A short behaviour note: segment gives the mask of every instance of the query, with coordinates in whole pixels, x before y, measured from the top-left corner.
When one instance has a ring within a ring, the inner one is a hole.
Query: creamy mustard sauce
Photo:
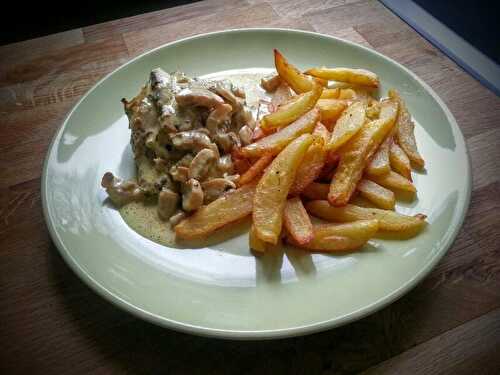
[[[173,247],[177,245],[175,239],[175,234],[168,221],[162,221],[158,215],[156,203],[132,202],[121,207],[119,211],[123,219],[129,227],[142,236],[162,245]],[[258,111],[259,103],[261,99],[269,100],[269,96],[260,86],[260,80],[265,76],[269,74],[270,70],[264,70],[260,72],[254,70],[248,73],[237,73],[225,72],[203,77],[201,78],[220,79],[228,79],[234,84],[240,86],[245,90],[247,103],[252,110],[255,118]]]

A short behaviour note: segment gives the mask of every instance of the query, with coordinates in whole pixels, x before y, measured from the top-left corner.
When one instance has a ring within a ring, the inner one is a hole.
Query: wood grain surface
[[[500,119],[500,100],[376,1],[362,0],[262,0],[208,0],[0,47],[0,339],[0,373],[85,374],[137,373],[154,374],[337,374],[364,372],[368,374],[437,374],[500,373],[500,365]],[[65,265],[50,238],[43,219],[40,198],[40,179],[43,159],[52,136],[76,101],[103,76],[138,54],[178,38],[205,32],[230,28],[261,26],[300,28],[337,36],[368,46],[402,63],[425,81],[441,96],[455,116],[467,140],[472,161],[474,178],[472,200],[463,229],[451,249],[429,276],[412,291],[388,307],[359,321],[337,329],[304,337],[275,341],[234,342],[202,338],[174,332],[138,320],[97,296]]]

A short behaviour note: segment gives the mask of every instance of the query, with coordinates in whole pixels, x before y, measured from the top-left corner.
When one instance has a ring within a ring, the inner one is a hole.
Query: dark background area
[[[500,1],[472,0],[458,0],[454,1],[432,0],[413,0],[419,5],[445,25],[492,59],[498,64],[500,64],[500,23],[499,19],[500,5]]]
[[[55,33],[81,27],[158,10],[196,2],[192,0],[127,0],[107,1],[103,0],[77,1],[39,1],[18,1],[9,2],[9,10],[2,8],[2,24],[0,31],[0,45],[2,45]]]
[[[34,2],[24,1],[10,2],[8,11],[2,9],[3,19],[0,35],[0,45],[37,37],[116,19],[195,2],[191,0],[138,0],[100,1],[92,0],[84,2],[48,2],[40,1]],[[414,0],[423,8],[481,51],[500,64],[500,45],[499,41],[500,31],[498,16],[500,12],[500,2],[481,0],[459,0],[455,1],[435,0]]]

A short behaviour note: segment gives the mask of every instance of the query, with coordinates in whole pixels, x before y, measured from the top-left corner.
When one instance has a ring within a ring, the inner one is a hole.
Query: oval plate
[[[135,58],[104,78],[82,98],[68,116],[51,144],[44,167],[42,183],[42,197],[45,217],[52,237],[64,259],[79,276],[98,293],[120,307],[146,320],[174,329],[202,335],[229,338],[273,338],[300,335],[330,328],[358,319],[383,307],[407,292],[426,275],[446,252],[460,229],[470,200],[471,178],[469,158],[463,137],[452,114],[430,87],[401,65],[378,53],[350,42],[310,32],[276,29],[245,29],[200,35],[168,44]],[[200,249],[170,249],[143,238],[126,225],[117,211],[107,204],[99,181],[106,170],[125,177],[133,174],[134,166],[129,144],[128,122],[119,99],[134,97],[152,69],[160,65],[165,71],[181,70],[194,77],[234,69],[273,68],[272,48],[277,48],[300,68],[325,65],[366,68],[377,73],[382,81],[381,94],[393,87],[400,91],[417,123],[416,134],[419,148],[427,163],[426,173],[413,173],[419,199],[411,203],[399,203],[397,210],[405,214],[426,213],[430,225],[418,237],[404,241],[375,240],[361,252],[342,255],[309,254],[298,250],[256,258],[248,251],[247,234],[243,232],[229,240]]]

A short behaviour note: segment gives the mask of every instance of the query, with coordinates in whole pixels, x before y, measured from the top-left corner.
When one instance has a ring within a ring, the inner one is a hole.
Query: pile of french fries
[[[181,239],[193,239],[205,237],[228,224],[252,214],[252,224],[249,235],[249,246],[256,253],[264,253],[283,239],[288,243],[307,250],[329,252],[358,250],[380,231],[397,232],[403,239],[416,235],[426,224],[426,215],[407,216],[394,211],[397,193],[405,192],[415,198],[416,189],[412,181],[411,168],[424,168],[424,161],[417,149],[414,133],[414,124],[403,100],[396,90],[389,90],[387,99],[376,100],[373,94],[380,84],[377,75],[367,70],[344,68],[315,68],[302,72],[288,62],[279,51],[274,50],[277,75],[262,81],[262,87],[274,95],[268,104],[269,114],[264,115],[254,133],[254,143],[233,151],[232,156],[234,164],[240,175],[238,188],[204,207],[175,227],[176,236]],[[311,220],[311,215],[318,219]]]

